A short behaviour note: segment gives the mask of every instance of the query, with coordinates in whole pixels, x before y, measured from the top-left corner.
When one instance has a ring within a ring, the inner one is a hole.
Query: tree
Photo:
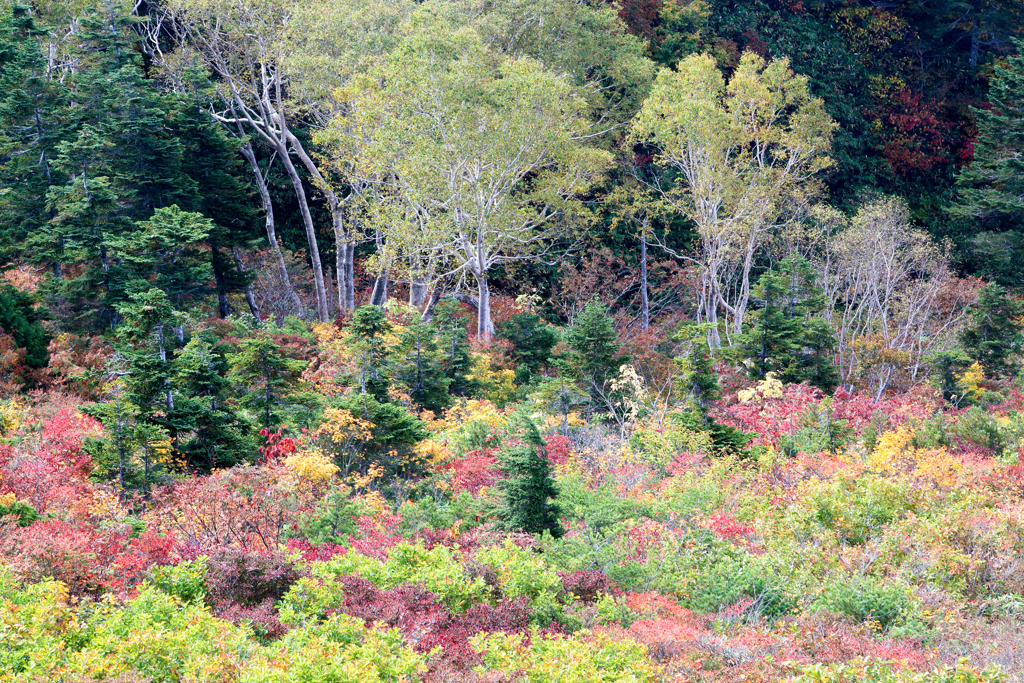
[[[392,378],[404,386],[415,403],[424,408],[438,413],[450,404],[451,400],[448,390],[452,380],[446,375],[435,334],[436,330],[434,324],[415,320],[399,334],[399,343],[392,358],[393,367]]]
[[[389,353],[385,337],[391,330],[391,324],[387,321],[384,311],[377,306],[369,304],[356,309],[349,327],[350,335],[347,340],[356,368],[356,380],[361,394],[368,394],[380,403],[389,402],[388,391],[390,383]]]
[[[997,284],[993,283],[980,290],[976,304],[970,308],[970,322],[961,334],[961,341],[968,356],[979,363],[990,376],[1016,376],[1018,369],[1016,358],[1020,351],[1020,335],[1022,328],[1019,316],[1024,315],[1024,304],[1009,297],[1005,289]]]
[[[720,345],[717,325],[719,307],[725,311],[731,333],[740,333],[750,296],[750,273],[766,235],[786,219],[792,203],[802,201],[812,189],[812,177],[830,165],[828,153],[835,124],[825,112],[822,101],[810,95],[807,79],[792,72],[785,58],[768,62],[747,51],[727,84],[711,55],[695,55],[682,60],[675,71],[661,70],[650,96],[633,122],[631,138],[636,144],[654,146],[656,163],[678,177],[678,185],[670,188],[659,183],[656,188],[666,205],[694,222],[699,236],[696,257],[683,257],[699,266],[698,322],[709,322],[712,347]]]
[[[1009,57],[1005,66],[996,66],[988,95],[990,106],[984,109],[972,109],[977,119],[978,133],[972,162],[958,174],[959,202],[951,209],[954,215],[978,220],[985,230],[973,236],[972,243],[982,271],[998,276],[1007,286],[1019,285],[1021,273],[1020,256],[1024,243],[1024,231],[1020,228],[1024,220],[1024,53]],[[1018,51],[1024,50],[1024,41],[1015,40],[1014,44]]]
[[[42,312],[35,309],[31,297],[5,284],[0,290],[0,328],[12,336],[18,347],[25,350],[25,363],[31,368],[42,368],[47,365],[49,339],[40,323]]]
[[[617,335],[606,307],[596,297],[588,303],[571,328],[566,331],[565,338],[569,350],[556,362],[563,374],[577,382],[583,390],[589,394],[592,406],[601,411],[614,411],[617,404],[616,396],[611,386],[611,380],[618,376],[619,367],[629,362],[629,358],[621,353]]]
[[[442,372],[449,381],[448,390],[453,396],[468,396],[477,389],[476,383],[468,377],[472,370],[472,359],[466,326],[466,316],[462,315],[456,301],[448,299],[439,303],[433,310],[432,322],[436,330]]]
[[[294,396],[300,373],[307,363],[283,356],[278,346],[266,332],[257,332],[251,336],[240,341],[238,351],[227,354],[226,358],[231,368],[228,377],[238,388],[240,396],[239,402],[242,407],[253,411],[260,428],[268,430],[275,430],[287,423],[287,416],[295,409],[297,402]]]
[[[499,520],[506,529],[536,534],[548,531],[554,538],[560,538],[564,531],[558,518],[561,511],[555,500],[558,495],[558,488],[552,476],[550,463],[547,459],[544,443],[535,425],[528,419],[524,419],[524,441],[521,445],[505,449],[499,453],[499,469],[503,476],[496,484],[501,495],[498,511]]]
[[[219,101],[211,110],[212,117],[228,128],[247,131],[270,146],[277,154],[292,184],[308,242],[316,292],[318,318],[325,322],[330,318],[319,247],[307,192],[292,157],[296,157],[328,199],[335,221],[339,220],[340,204],[298,136],[291,129],[293,114],[286,97],[286,44],[282,39],[288,28],[293,9],[288,0],[262,0],[257,3],[239,0],[176,0],[166,6],[166,16],[158,15],[148,47],[169,73],[176,76],[179,86],[185,82],[186,70],[194,65],[187,53],[190,49],[215,77]],[[179,32],[175,37],[178,44],[187,47],[186,55],[166,55],[159,49],[162,38],[160,27]]]
[[[824,307],[824,298],[815,282],[815,276],[807,259],[798,256],[785,258],[776,268],[763,274],[753,289],[752,296],[757,309],[751,312],[748,330],[738,338],[739,352],[747,364],[748,372],[752,379],[765,379],[770,372],[783,381],[796,383],[805,381],[827,392],[838,384],[838,376],[832,362],[832,353],[837,343],[828,321],[819,316]]]
[[[497,329],[497,336],[511,343],[512,347],[511,355],[516,365],[516,383],[522,385],[528,384],[549,361],[558,339],[553,329],[542,321],[538,315],[526,311],[512,316],[500,324]]]
[[[410,34],[374,81],[365,83],[362,92],[353,97],[349,111],[331,121],[331,128],[350,129],[352,115],[359,118],[358,128],[372,136],[371,157],[367,164],[378,182],[386,184],[388,197],[396,197],[403,217],[413,210],[427,221],[403,220],[387,233],[386,245],[393,256],[420,257],[423,251],[442,250],[444,259],[453,261],[446,275],[471,275],[477,282],[478,335],[489,337],[493,332],[488,274],[495,265],[540,258],[566,228],[565,221],[581,208],[577,197],[593,183],[610,157],[580,140],[587,125],[586,104],[566,80],[546,72],[532,59],[512,59],[491,53],[473,29],[455,27],[420,10],[411,21]]]

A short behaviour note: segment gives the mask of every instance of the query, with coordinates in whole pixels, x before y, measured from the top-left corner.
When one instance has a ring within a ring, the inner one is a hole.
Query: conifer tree
[[[537,534],[547,531],[555,538],[562,537],[564,531],[559,520],[560,509],[555,500],[558,495],[558,488],[552,476],[550,463],[547,459],[543,441],[535,425],[525,417],[524,432],[522,445],[505,449],[499,455],[499,468],[504,476],[496,484],[501,494],[498,516],[504,529]]]
[[[607,309],[596,297],[589,302],[566,333],[565,337],[569,350],[557,364],[563,374],[578,383],[589,396],[594,409],[602,412],[612,408],[617,401],[610,386],[611,380],[616,377],[620,366],[629,362],[629,357],[621,354],[617,335]]]
[[[444,373],[433,325],[422,321],[416,321],[405,328],[399,336],[399,343],[393,356],[392,378],[404,387],[417,405],[437,413],[450,404],[450,397],[448,390],[451,381]]]
[[[772,372],[782,381],[795,383],[806,381],[824,390],[830,390],[838,384],[838,375],[832,363],[831,354],[837,343],[826,320],[815,316],[823,307],[824,299],[816,285],[810,265],[803,257],[790,257],[779,263],[778,268],[764,273],[753,290],[752,299],[757,308],[749,314],[749,326],[739,340],[741,357],[745,359],[751,379],[763,379]]]
[[[385,343],[385,336],[392,328],[380,306],[366,305],[355,310],[349,329],[351,333],[348,339],[349,346],[352,351],[357,369],[356,379],[361,393],[372,395],[376,400],[383,403],[388,401],[388,390],[390,383],[389,353]]]
[[[446,299],[435,306],[431,322],[436,330],[442,372],[449,381],[448,390],[452,396],[467,396],[473,393],[477,388],[476,384],[469,378],[472,362],[467,330],[457,304],[453,299]]]
[[[1020,351],[1020,335],[1022,327],[1019,319],[1024,313],[1024,305],[1010,297],[1002,286],[992,283],[981,290],[976,305],[972,307],[971,322],[961,335],[961,341],[968,356],[979,363],[990,376],[1015,376],[1019,370],[1016,358]]]
[[[240,396],[239,402],[242,407],[251,411],[259,426],[264,429],[275,430],[285,424],[299,403],[294,395],[299,376],[306,363],[283,356],[278,346],[266,332],[259,332],[241,341],[238,352],[227,354],[227,360],[231,368],[228,376],[238,389]]]
[[[523,385],[530,383],[533,378],[550,359],[553,349],[557,342],[557,337],[553,329],[544,323],[538,315],[526,311],[512,316],[498,325],[496,333],[499,338],[509,341],[512,345],[511,354],[516,365],[516,384]]]

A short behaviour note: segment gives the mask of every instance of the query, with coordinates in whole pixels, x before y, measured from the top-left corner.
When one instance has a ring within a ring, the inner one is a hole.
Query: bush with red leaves
[[[608,576],[602,572],[587,570],[572,572],[559,572],[563,587],[563,593],[564,597],[573,596],[578,600],[588,604],[596,602],[602,594],[614,595],[619,592],[613,581]]]
[[[258,633],[267,637],[276,637],[288,630],[280,622],[275,604],[300,577],[299,571],[280,553],[255,553],[233,547],[222,550],[210,558],[206,576],[207,598],[217,616],[238,623],[244,620],[250,621]]]

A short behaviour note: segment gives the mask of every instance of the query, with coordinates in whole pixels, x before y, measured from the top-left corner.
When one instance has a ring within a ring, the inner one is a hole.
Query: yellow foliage
[[[490,357],[485,354],[473,353],[472,358],[472,369],[468,376],[468,380],[478,382],[483,389],[483,395],[485,399],[503,405],[515,399],[515,389],[514,382],[515,372],[510,369],[496,369],[492,368]]]
[[[764,400],[780,398],[783,396],[783,383],[775,377],[775,373],[769,372],[763,380],[754,387],[738,391],[737,395],[741,403],[749,403],[755,400],[764,401]]]
[[[959,383],[964,389],[966,395],[976,398],[980,396],[982,390],[980,385],[984,378],[984,368],[976,361],[957,377]]]
[[[963,470],[962,464],[944,448],[934,449],[913,448],[914,432],[902,425],[894,432],[886,432],[879,436],[874,450],[868,459],[867,467],[887,476],[904,476],[913,480],[929,482],[941,488],[947,488],[955,484]]]
[[[327,408],[324,412],[323,421],[316,431],[316,435],[326,435],[334,444],[341,445],[356,441],[368,441],[371,437],[372,423],[366,420],[357,417],[347,410],[339,408]]]
[[[327,482],[338,473],[339,469],[328,456],[324,455],[320,450],[314,448],[297,452],[284,458],[284,465],[300,481],[316,484]]]
[[[507,423],[507,418],[491,401],[474,399],[464,401],[449,408],[440,419],[432,420],[427,423],[428,430],[434,433],[442,432],[451,429],[457,429],[474,422],[482,422],[493,430],[503,429]]]
[[[27,407],[15,398],[1,403],[0,404],[0,435],[6,436],[16,431],[21,427],[24,417],[27,412]]]
[[[0,494],[0,506],[9,506],[14,504],[17,500],[16,496],[12,493],[8,493],[4,494]]]

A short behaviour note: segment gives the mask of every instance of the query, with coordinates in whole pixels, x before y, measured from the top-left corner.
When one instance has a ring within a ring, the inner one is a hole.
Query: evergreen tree
[[[629,357],[621,354],[616,332],[606,307],[596,297],[589,302],[566,333],[567,353],[556,363],[565,376],[576,381],[589,396],[592,404],[597,411],[605,411],[615,404],[616,400],[610,387],[610,383],[622,365],[629,362]]]
[[[415,403],[428,410],[439,412],[450,404],[450,396],[448,390],[451,381],[444,373],[433,325],[420,321],[415,321],[403,330],[399,337],[399,342],[392,360],[393,368],[391,377],[405,388]]]
[[[1021,325],[1018,318],[1024,313],[1024,305],[1009,297],[1005,289],[993,282],[981,290],[976,304],[972,307],[971,322],[961,335],[961,341],[968,356],[979,363],[990,376],[1016,376],[1018,369],[1017,357],[1020,350],[1020,339]]]
[[[12,336],[19,347],[25,350],[25,363],[31,368],[41,368],[47,366],[49,339],[40,323],[42,312],[35,309],[30,296],[6,285],[0,288],[0,328]]]
[[[37,232],[53,218],[42,200],[52,185],[63,182],[63,177],[54,166],[58,144],[70,134],[73,124],[65,114],[70,93],[64,82],[48,77],[46,59],[39,39],[46,32],[36,25],[30,6],[7,2],[0,9],[0,261],[5,263],[18,254],[26,237]]]
[[[347,340],[357,368],[356,379],[361,393],[369,394],[382,403],[389,401],[388,390],[390,384],[388,351],[384,337],[392,330],[382,309],[374,305],[365,305],[355,310],[349,327],[350,335]]]
[[[299,376],[307,363],[283,356],[278,346],[266,332],[259,332],[239,342],[239,350],[226,356],[231,369],[228,376],[240,394],[239,404],[252,413],[261,429],[275,430],[288,422],[288,418],[300,403],[295,395]]]
[[[524,444],[502,450],[499,455],[499,468],[503,476],[496,484],[501,495],[498,513],[502,526],[509,530],[538,534],[546,530],[556,539],[565,533],[559,521],[560,508],[555,501],[558,495],[558,488],[552,476],[551,465],[547,459],[543,441],[535,425],[528,419],[524,419]]]
[[[496,332],[497,336],[513,344],[511,354],[516,366],[516,383],[521,386],[531,383],[532,380],[549,361],[557,341],[557,336],[551,327],[543,323],[540,316],[528,312],[524,312],[512,316],[498,325]]]
[[[941,392],[946,401],[954,402],[959,406],[969,402],[965,389],[961,384],[960,377],[965,370],[971,365],[972,361],[963,351],[955,350],[936,354],[931,360],[932,372],[931,381]]]
[[[207,471],[253,461],[257,452],[256,429],[248,422],[231,396],[231,385],[227,375],[229,368],[224,350],[202,335],[195,335],[179,351],[175,360],[175,372],[171,382],[178,393],[176,411],[186,417],[192,432],[178,445],[178,451],[189,469]]]
[[[751,379],[763,379],[772,372],[782,381],[795,383],[806,381],[826,391],[838,385],[838,375],[832,363],[831,354],[837,343],[826,320],[815,316],[822,310],[824,299],[815,283],[815,277],[808,262],[801,257],[790,257],[780,262],[777,269],[763,273],[753,290],[752,302],[758,307],[748,315],[749,327],[739,340],[739,353],[746,362]]]
[[[438,348],[440,353],[440,363],[443,374],[449,380],[448,391],[452,396],[469,396],[479,388],[469,377],[472,364],[467,328],[457,303],[451,299],[446,299],[435,306],[431,323],[436,330]]]

